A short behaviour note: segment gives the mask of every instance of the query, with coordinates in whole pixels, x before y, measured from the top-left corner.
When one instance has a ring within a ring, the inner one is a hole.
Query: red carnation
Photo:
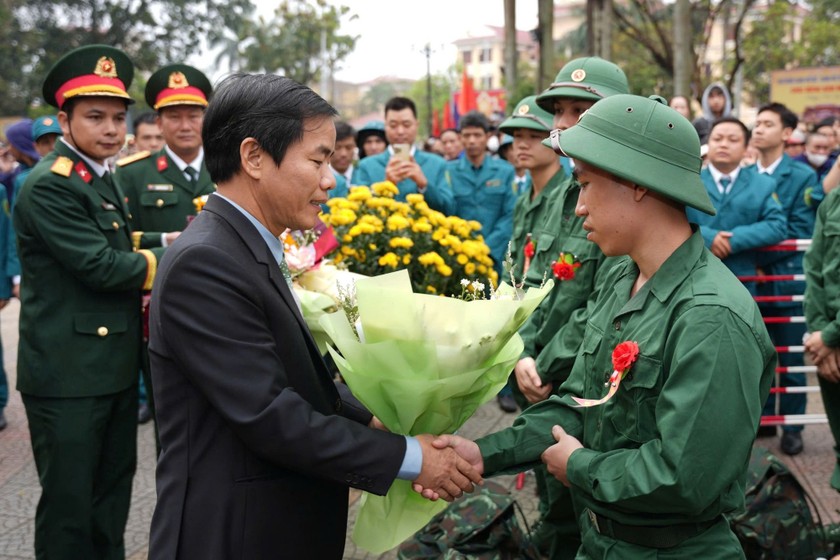
[[[635,361],[639,353],[639,348],[637,343],[632,341],[626,341],[617,345],[613,351],[612,356],[612,362],[614,370],[622,373],[622,377]]]
[[[529,259],[533,258],[533,257],[535,253],[535,244],[533,240],[529,240],[525,246],[524,249],[524,253],[525,257]]]

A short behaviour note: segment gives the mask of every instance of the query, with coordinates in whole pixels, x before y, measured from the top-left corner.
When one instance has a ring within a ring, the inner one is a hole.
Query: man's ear
[[[637,202],[641,201],[648,192],[648,189],[644,187],[638,185],[634,185],[634,200]]]
[[[239,151],[240,155],[240,164],[243,172],[250,177],[257,180],[261,178],[262,173],[266,160],[266,155],[257,141],[253,137],[248,137],[241,142]]]

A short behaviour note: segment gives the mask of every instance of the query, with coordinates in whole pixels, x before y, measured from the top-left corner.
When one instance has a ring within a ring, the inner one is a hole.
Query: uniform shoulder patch
[[[51,167],[51,171],[56,174],[65,177],[69,177],[71,173],[73,168],[73,164],[72,160],[68,158],[63,156],[59,156],[56,160]]]
[[[116,162],[116,166],[121,167],[147,158],[152,154],[148,150],[144,150],[122,158]]]

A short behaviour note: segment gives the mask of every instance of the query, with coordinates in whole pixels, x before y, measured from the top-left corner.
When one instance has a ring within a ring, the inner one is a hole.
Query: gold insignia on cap
[[[189,86],[186,76],[181,72],[172,72],[169,77],[168,84],[168,88],[175,89],[185,88]]]
[[[571,79],[575,82],[580,82],[584,80],[586,76],[586,72],[582,69],[577,69],[571,73]]]
[[[528,113],[530,109],[528,105],[521,105],[518,110],[518,114],[523,115]]]
[[[48,126],[52,125],[54,121],[50,118],[48,117],[43,120],[43,124],[46,126]]]
[[[114,60],[108,57],[102,56],[97,62],[94,72],[95,75],[106,78],[117,78],[116,66]]]

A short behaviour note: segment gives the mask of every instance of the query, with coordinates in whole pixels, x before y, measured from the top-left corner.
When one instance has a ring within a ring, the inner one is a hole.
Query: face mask
[[[495,136],[491,136],[487,142],[487,149],[493,153],[497,152],[499,148],[499,139]]]
[[[828,154],[814,154],[806,151],[805,153],[806,157],[811,164],[816,167],[820,167],[826,162],[828,158]]]

